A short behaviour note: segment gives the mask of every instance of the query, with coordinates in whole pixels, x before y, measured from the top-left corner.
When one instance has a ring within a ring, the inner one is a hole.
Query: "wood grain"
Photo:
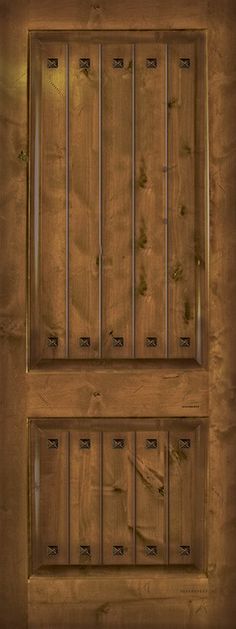
[[[235,504],[234,497],[235,457],[235,416],[234,383],[235,332],[232,321],[235,305],[235,276],[233,272],[235,252],[235,210],[234,138],[235,116],[234,91],[235,65],[235,3],[228,0],[199,1],[173,0],[158,7],[155,2],[145,3],[145,15],[142,3],[130,1],[126,7],[121,3],[103,2],[90,8],[86,0],[81,1],[71,0],[69,7],[64,2],[32,1],[29,5],[24,0],[20,3],[1,3],[1,39],[2,49],[1,86],[4,102],[2,167],[1,208],[2,227],[3,291],[1,322],[1,356],[3,367],[1,443],[3,455],[1,459],[2,497],[1,515],[2,527],[2,562],[4,567],[1,588],[0,623],[5,627],[26,627],[27,551],[27,511],[26,466],[22,463],[26,458],[26,390],[29,381],[28,408],[32,409],[35,403],[40,414],[59,415],[63,400],[62,389],[69,385],[58,372],[58,384],[55,388],[55,373],[35,373],[34,386],[29,374],[25,374],[25,222],[27,194],[25,165],[16,159],[18,152],[27,148],[26,104],[27,100],[27,31],[31,28],[146,28],[208,28],[211,210],[210,364],[209,528],[211,532],[208,565],[210,594],[192,594],[193,578],[188,572],[180,591],[176,587],[176,574],[172,597],[163,604],[160,599],[168,592],[167,580],[158,574],[142,583],[134,574],[128,585],[124,578],[109,580],[80,578],[38,578],[34,581],[37,592],[37,604],[29,604],[29,624],[33,627],[49,627],[70,624],[78,626],[78,604],[82,590],[87,606],[86,621],[95,620],[95,614],[90,601],[92,584],[93,596],[97,584],[98,606],[100,610],[99,623],[111,623],[111,619],[124,626],[124,620],[134,619],[140,624],[160,620],[160,626],[183,627],[218,626],[220,621],[222,629],[230,629],[234,620],[234,591]],[[187,398],[199,391],[199,382],[195,379],[185,381]],[[102,608],[112,583],[113,589],[109,598],[117,596],[117,616],[113,606]],[[125,596],[131,597],[131,589],[134,602],[123,606],[121,602]],[[66,597],[72,597],[74,590],[76,603],[65,606]],[[79,405],[78,388],[76,397],[74,383],[74,411]],[[156,601],[143,604],[147,593]],[[174,415],[173,388],[170,410]],[[85,612],[83,607],[81,625],[85,626]],[[51,379],[54,390],[51,398],[49,392]],[[46,389],[46,398],[43,389],[38,393],[41,383]],[[57,604],[52,606],[52,591]],[[144,407],[139,396],[141,415]],[[29,586],[30,597],[33,587],[30,579]],[[207,620],[207,603],[211,614]],[[205,589],[209,580],[204,576]],[[65,406],[69,408],[69,394]],[[158,406],[156,393],[153,398]],[[77,374],[79,383],[82,374]]]
[[[165,464],[165,450],[167,443],[167,436],[164,432],[144,431],[136,433],[136,456],[135,460],[136,470],[136,560],[137,564],[164,564],[167,556],[166,551],[166,512],[165,503],[168,491]],[[147,448],[148,445],[152,439],[155,446],[155,439],[157,443],[157,448]],[[157,554],[150,554],[150,546],[156,547]]]
[[[192,430],[183,432],[176,429],[176,431],[171,431],[169,438],[169,563],[185,565],[193,563],[193,557],[195,552],[194,527],[195,515],[194,502],[195,475],[197,472],[195,466],[195,434]],[[181,440],[190,440],[190,447],[185,448],[181,446]],[[189,550],[184,547],[189,547]]]
[[[8,628],[16,626],[23,627],[27,625],[27,549],[28,545],[27,534],[27,440],[25,367],[26,363],[26,328],[25,321],[27,274],[26,269],[27,193],[27,163],[18,158],[22,150],[28,155],[27,137],[27,3],[23,0],[21,4],[0,4],[0,92],[1,104],[0,127],[1,141],[0,164],[0,259],[0,402],[1,409],[0,432],[0,526],[1,548],[0,591],[0,626]],[[14,398],[14,413],[9,405]]]
[[[69,255],[70,297],[69,301],[70,315],[69,322],[70,358],[97,358],[99,354],[99,284],[98,277],[100,260],[99,243],[99,69],[98,46],[89,42],[85,43],[70,44],[70,130],[69,134],[70,152],[70,234]],[[80,68],[80,59],[90,59],[90,69]],[[80,338],[89,337],[90,346],[81,345]]]
[[[195,151],[196,122],[195,117],[195,44],[181,44],[168,45],[168,194],[168,347],[168,357],[173,358],[181,357],[186,358],[195,356],[195,258],[195,166],[197,157]],[[188,59],[191,67],[180,67],[181,59]],[[190,345],[181,347],[181,338],[188,338]]]
[[[193,601],[188,597],[184,600],[172,599],[164,600],[147,600],[142,602],[133,599],[122,603],[110,601],[110,597],[108,595],[103,603],[95,605],[94,603],[74,603],[71,605],[67,605],[59,603],[58,606],[49,604],[43,605],[30,605],[29,610],[29,629],[52,629],[68,627],[79,629],[96,629],[101,627],[108,629],[112,627],[116,629],[169,629],[171,620],[171,629],[178,629],[184,625],[196,629],[207,629],[207,615],[206,600],[203,596]]]
[[[135,243],[136,247],[135,258],[135,357],[148,358],[162,357],[166,355],[165,322],[166,313],[165,260],[165,177],[163,173],[163,168],[165,161],[165,46],[161,44],[136,44],[135,49],[135,219]],[[156,59],[157,68],[150,68],[146,66],[148,57]],[[155,346],[147,345],[147,337],[152,337],[157,341]]]
[[[32,560],[31,569],[36,570],[42,565],[48,564],[55,565],[69,563],[69,533],[68,492],[68,433],[58,428],[54,431],[40,428],[33,426],[32,437],[31,479],[32,485],[32,512],[33,516],[32,525]],[[58,447],[52,446],[55,439]]]
[[[131,72],[129,66],[131,59],[131,45],[108,45],[103,46],[102,57],[102,165],[103,178],[102,229],[103,256],[102,269],[102,344],[104,357],[126,358],[132,355],[132,320],[131,309],[132,287],[131,252],[131,208],[132,204],[131,183]],[[123,59],[124,68],[113,68],[113,61],[116,57]],[[123,339],[123,346],[115,345],[117,337]]]
[[[70,560],[71,564],[94,565],[101,563],[101,527],[102,525],[101,516],[101,451],[100,447],[101,437],[100,433],[87,430],[82,431],[72,430],[70,433]],[[90,556],[80,553],[80,546],[90,546]],[[90,440],[90,448],[81,447],[84,443],[85,438]]]
[[[125,432],[114,431],[112,432],[104,432],[103,435],[103,563],[116,566],[120,565],[133,563],[135,550],[134,545],[135,541],[134,530],[134,437],[131,433]],[[114,447],[114,440],[124,439],[124,448]],[[123,554],[119,555],[118,551],[113,547],[123,546]]]
[[[41,231],[40,263],[42,278],[40,299],[41,303],[41,339],[42,353],[45,358],[66,358],[66,61],[65,57],[66,53],[65,44],[45,43],[42,48],[42,78],[41,127],[41,176],[42,180],[41,205],[41,215],[40,219]],[[47,68],[48,58],[58,58],[58,68]],[[58,337],[58,347],[48,347],[48,337]]]
[[[31,372],[28,376],[27,412],[29,416],[48,416],[49,410],[52,416],[120,417],[124,416],[129,417],[147,417],[194,416],[208,416],[208,373],[204,370],[184,370],[180,368],[166,369],[144,369],[116,370],[107,372],[102,368],[96,371],[79,372],[75,371],[63,374],[63,389],[58,374],[49,372],[44,374]]]

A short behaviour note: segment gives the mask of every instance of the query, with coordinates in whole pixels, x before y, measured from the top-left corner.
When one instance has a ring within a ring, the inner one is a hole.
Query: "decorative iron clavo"
[[[145,342],[146,347],[156,347],[157,345],[157,337],[146,337]]]
[[[58,443],[59,443],[57,438],[49,438],[47,442],[48,448],[51,449],[58,449]]]
[[[90,438],[81,438],[80,441],[80,449],[90,449],[91,445],[91,441]]]
[[[53,558],[58,554],[59,550],[58,545],[51,545],[47,546],[47,554],[48,558]]]
[[[184,68],[188,69],[190,66],[190,59],[188,58],[180,58],[179,62],[179,66],[182,68]]]
[[[179,439],[179,448],[181,449],[186,448],[190,448],[191,446],[191,440],[187,438],[181,438],[183,439]]]
[[[155,545],[149,545],[145,546],[145,552],[146,556],[156,557],[158,554],[157,546]]]
[[[124,66],[124,62],[123,58],[113,58],[112,64],[113,68],[123,68]]]
[[[181,556],[189,556],[191,553],[191,547],[188,545],[181,545],[179,548],[179,552]]]
[[[124,345],[124,341],[123,337],[112,337],[112,343],[113,347],[123,347]]]
[[[123,438],[113,438],[112,441],[112,445],[113,449],[123,449],[125,446],[125,439]]]
[[[79,341],[80,347],[90,347],[90,337],[80,337]]]
[[[146,67],[149,68],[156,68],[157,66],[157,58],[147,58],[146,61]]]
[[[156,438],[149,438],[147,439],[146,440],[146,446],[144,446],[148,449],[156,449],[158,446],[158,442]]]
[[[125,553],[124,546],[122,545],[113,545],[113,556],[123,556]]]
[[[91,557],[91,550],[90,545],[80,545],[80,556]]]
[[[80,58],[79,63],[80,68],[83,69],[89,69],[90,67],[90,58]]]
[[[180,337],[179,342],[180,347],[190,347],[190,337]]]
[[[48,58],[47,61],[47,67],[51,69],[54,68],[58,68],[58,58]]]
[[[54,348],[58,347],[58,337],[54,336],[50,336],[47,341],[48,347],[50,347]]]

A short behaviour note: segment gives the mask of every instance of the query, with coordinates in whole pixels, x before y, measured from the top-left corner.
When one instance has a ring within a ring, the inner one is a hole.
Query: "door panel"
[[[164,359],[191,359],[200,364],[207,359],[203,348],[207,330],[206,293],[207,272],[206,229],[206,182],[202,174],[206,160],[205,131],[204,42],[199,35],[182,34],[164,37],[164,41],[153,41],[152,33],[144,33],[142,42],[136,33],[131,41],[129,32],[89,35],[85,32],[76,39],[68,35],[33,34],[31,38],[31,148],[33,159],[31,174],[31,306],[30,367],[40,366],[43,359],[104,359],[104,364],[117,359],[143,360]]]
[[[153,429],[162,421],[143,418],[141,427],[137,420],[126,420],[127,429],[122,429],[122,419],[97,420],[97,429],[93,428],[94,421],[81,419],[39,420],[31,420],[31,513],[32,573],[47,565],[118,566],[171,564],[203,566],[205,541],[202,526],[205,516],[205,480],[206,466],[204,426],[193,420],[186,422],[166,419],[162,430]]]

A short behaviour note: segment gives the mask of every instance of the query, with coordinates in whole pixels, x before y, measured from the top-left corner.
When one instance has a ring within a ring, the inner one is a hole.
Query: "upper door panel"
[[[192,359],[201,364],[206,359],[207,265],[206,131],[205,40],[201,33],[115,32],[91,32],[74,33],[32,33],[30,61],[30,149],[30,363],[32,367],[42,360],[61,359],[95,360]]]

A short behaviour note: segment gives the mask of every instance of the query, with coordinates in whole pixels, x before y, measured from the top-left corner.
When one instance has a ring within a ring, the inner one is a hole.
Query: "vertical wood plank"
[[[70,306],[69,342],[71,358],[97,358],[99,354],[99,283],[98,279],[99,269],[99,122],[99,70],[98,45],[82,42],[70,44],[70,169],[71,173],[70,186],[70,296],[69,300]]]
[[[132,125],[131,98],[132,88],[131,45],[104,45],[102,55],[103,62],[102,85],[102,145],[103,198],[102,219],[103,256],[102,290],[103,300],[102,318],[103,342],[103,356],[107,358],[126,358],[131,356],[132,338],[132,274],[131,251],[131,216],[132,198],[131,171]],[[124,67],[113,67],[113,59],[119,59],[123,60]]]
[[[196,128],[195,109],[195,43],[182,43],[168,45],[168,192],[168,316],[169,358],[195,358],[195,219],[195,166],[196,162],[195,139]]]
[[[44,429],[34,426],[32,430],[31,443],[32,448],[31,465],[32,495],[32,510],[33,514],[32,525],[32,567],[34,571],[42,565],[56,565],[69,563],[69,541],[68,518],[68,432],[58,428]]]
[[[30,189],[30,345],[30,361],[31,366],[35,365],[40,358],[42,353],[41,342],[41,302],[42,288],[41,284],[42,280],[40,269],[40,249],[41,243],[40,220],[41,177],[41,162],[40,158],[41,150],[41,115],[42,77],[41,44],[36,40],[32,40],[30,48],[30,140],[31,144],[30,149],[30,180],[31,184]]]
[[[195,490],[195,431],[177,431],[170,431],[169,440],[169,564],[193,564],[194,552],[195,554],[194,541],[195,514]]]
[[[42,93],[41,116],[41,184],[42,188],[41,201],[41,271],[42,275],[41,314],[42,354],[44,358],[64,358],[66,354],[66,219],[66,90],[66,45],[59,43],[44,43],[42,47]],[[48,59],[58,59],[58,67],[48,67]],[[56,338],[58,341],[49,341],[48,338]]]
[[[163,172],[165,160],[165,49],[164,44],[136,44],[135,49],[135,195],[135,239],[136,245],[135,268],[135,356],[141,358],[163,357],[165,353],[165,324],[166,310],[165,267],[165,231],[166,227],[164,223],[165,213],[165,178]]]
[[[136,456],[135,460],[136,476],[136,564],[163,564],[166,560],[166,511],[167,489],[165,470],[165,447],[167,442],[166,433],[154,431],[144,431],[136,433]]]
[[[202,33],[196,42],[196,98],[195,96],[197,125],[196,134],[196,153],[197,157],[195,165],[196,216],[195,225],[195,249],[196,271],[196,360],[201,364],[207,364],[208,356],[208,346],[209,344],[207,331],[208,327],[208,294],[209,290],[208,286],[209,278],[209,254],[208,250],[209,246],[209,213],[208,182],[209,172],[208,157],[207,98],[208,98],[206,58],[206,33]]]
[[[97,432],[83,431],[74,430],[70,432],[70,562],[73,564],[92,564],[96,565],[101,563],[101,461],[100,439],[101,433]]]
[[[134,563],[135,546],[134,527],[134,433],[127,432],[123,433],[109,432],[104,432],[103,435],[103,564],[117,565],[130,564]],[[123,445],[123,447],[114,447],[117,443]]]

